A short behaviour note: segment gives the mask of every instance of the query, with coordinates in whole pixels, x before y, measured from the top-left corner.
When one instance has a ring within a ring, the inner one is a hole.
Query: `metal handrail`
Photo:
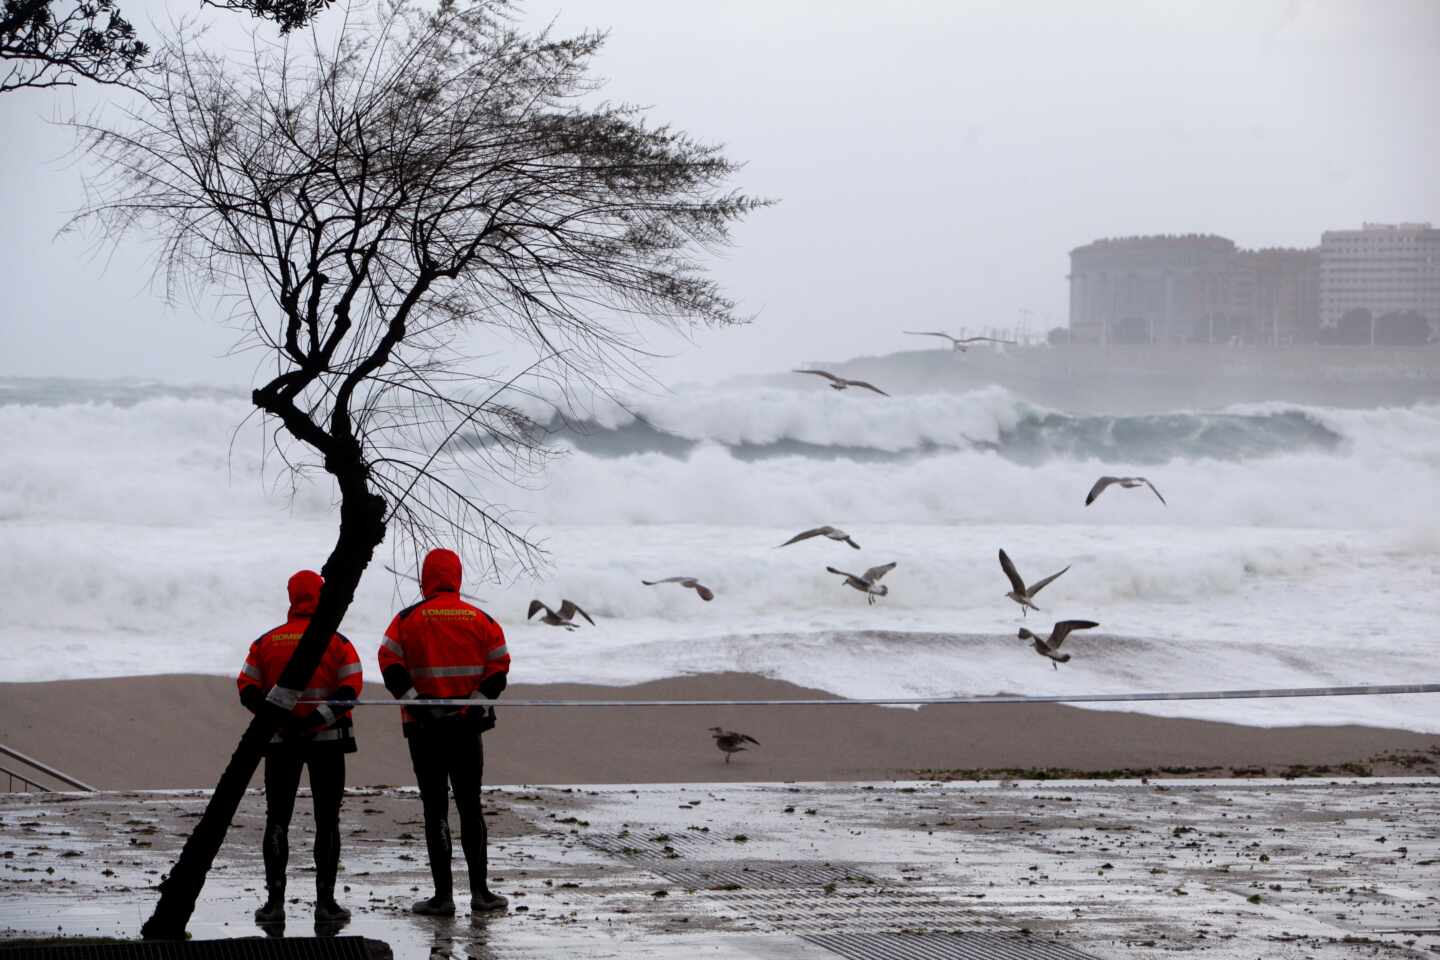
[[[86,792],[96,792],[96,788],[64,773],[4,744],[0,744],[0,754],[6,755],[67,785]],[[33,783],[21,775],[20,779]],[[34,784],[39,788],[40,784]]]
[[[32,787],[38,791],[44,791],[46,788],[42,785],[30,779],[24,775],[8,767],[0,765],[0,772],[8,776],[7,791],[11,793],[15,792],[13,788],[14,782],[18,779],[24,786],[24,792],[28,793]]]

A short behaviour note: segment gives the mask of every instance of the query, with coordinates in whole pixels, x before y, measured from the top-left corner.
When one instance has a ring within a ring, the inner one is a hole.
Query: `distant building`
[[[1253,278],[1254,292],[1250,305],[1249,341],[1273,345],[1314,342],[1319,338],[1320,256],[1314,249],[1269,248],[1240,253],[1241,269]]]
[[[1352,343],[1413,343],[1440,338],[1440,232],[1428,223],[1366,224],[1360,229],[1323,232],[1320,249],[1320,323],[1330,339]]]
[[[1288,343],[1315,339],[1318,326],[1318,256],[1314,251],[1285,249],[1240,251],[1231,240],[1216,235],[1148,236],[1099,240],[1071,251],[1070,294],[1070,333],[1074,342],[1111,343]]]

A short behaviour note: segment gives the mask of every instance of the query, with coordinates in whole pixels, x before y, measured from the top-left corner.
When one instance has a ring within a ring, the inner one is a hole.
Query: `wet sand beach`
[[[820,698],[825,693],[750,674],[716,672],[617,688],[575,684],[513,685],[501,700],[499,726],[486,737],[486,781],[492,784],[576,784],[939,779],[1052,769],[1069,775],[1116,773],[1133,776],[1435,775],[1440,772],[1440,735],[1358,726],[1257,727],[1051,705],[932,706],[915,710],[865,706],[815,707],[503,708],[506,698]],[[213,786],[248,719],[228,678],[193,675],[0,684],[0,741],[101,789],[157,789]],[[413,777],[395,709],[374,706],[356,710],[360,752],[348,758],[350,785],[411,785]],[[706,731],[716,725],[750,734],[761,743],[726,763]],[[366,698],[389,697],[379,685],[366,685]]]

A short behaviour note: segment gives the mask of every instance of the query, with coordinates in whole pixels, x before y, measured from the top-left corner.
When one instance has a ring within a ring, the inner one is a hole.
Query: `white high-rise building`
[[[1320,248],[1320,320],[1322,327],[1333,328],[1342,324],[1370,324],[1372,343],[1378,327],[1393,324],[1412,324],[1428,320],[1432,337],[1440,333],[1440,232],[1428,223],[1366,224],[1359,230],[1324,231]]]

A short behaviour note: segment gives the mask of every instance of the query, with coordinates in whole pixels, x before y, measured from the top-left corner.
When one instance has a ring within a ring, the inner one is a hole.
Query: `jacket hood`
[[[301,570],[293,575],[288,581],[288,592],[290,603],[289,618],[308,617],[313,614],[324,582],[320,574],[311,570]]]
[[[440,548],[429,551],[422,564],[421,587],[423,596],[428,599],[441,592],[459,592],[462,581],[462,567],[459,555],[448,549]]]

